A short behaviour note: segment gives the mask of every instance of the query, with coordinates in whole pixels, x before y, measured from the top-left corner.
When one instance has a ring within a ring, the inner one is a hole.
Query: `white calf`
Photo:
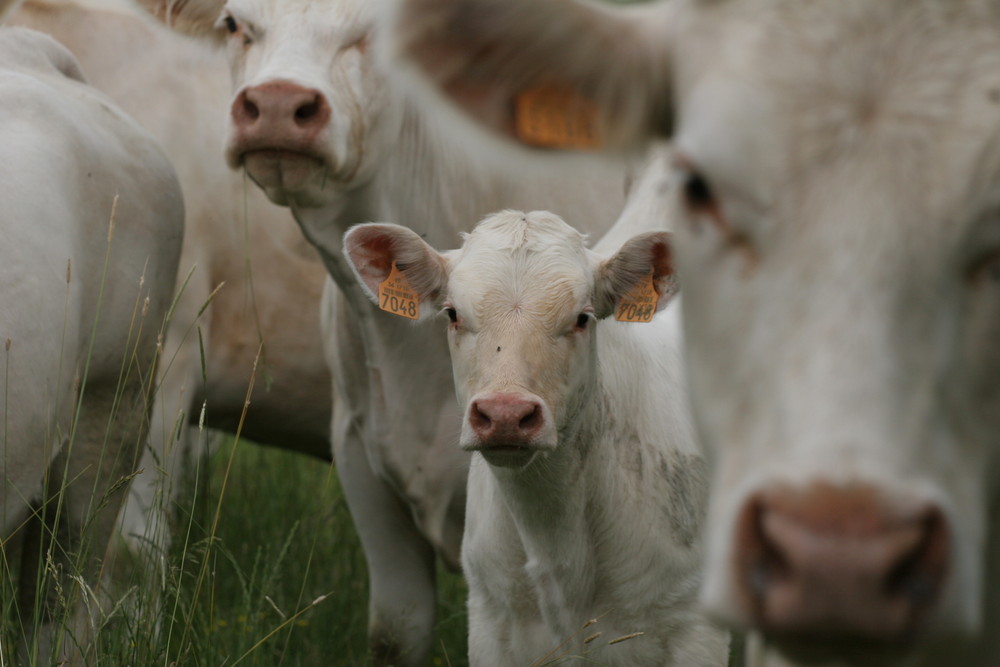
[[[677,306],[654,318],[675,292],[668,232],[654,232],[634,237],[606,260],[585,248],[584,237],[552,213],[504,211],[481,221],[459,250],[440,255],[409,229],[393,225],[358,225],[345,236],[345,250],[371,299],[399,297],[386,282],[391,271],[402,274],[404,296],[427,308],[443,308],[450,321],[448,336],[458,397],[465,406],[460,445],[475,453],[470,471],[463,567],[469,581],[470,659],[476,665],[523,665],[577,655],[607,665],[725,665],[728,645],[724,631],[711,628],[695,607],[702,553],[700,531],[707,491],[706,465],[694,440],[682,378],[681,335]],[[615,323],[615,318],[649,323]]]
[[[5,573],[20,571],[17,637],[32,637],[32,627],[40,627],[36,658],[44,665],[58,652],[68,654],[86,642],[87,626],[81,613],[68,636],[55,632],[57,614],[72,614],[83,594],[76,580],[93,587],[135,457],[146,436],[160,335],[174,285],[183,227],[183,201],[174,172],[153,139],[101,94],[84,84],[73,56],[49,37],[22,29],[0,28],[0,232],[0,335],[3,373],[0,385],[0,467]],[[61,575],[53,588],[51,572]],[[50,584],[38,591],[38,580]]]

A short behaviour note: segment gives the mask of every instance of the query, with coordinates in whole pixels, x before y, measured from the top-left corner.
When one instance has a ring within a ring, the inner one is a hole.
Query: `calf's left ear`
[[[386,223],[370,223],[353,226],[344,236],[344,253],[368,298],[385,310],[413,319],[419,319],[419,303],[436,300],[447,285],[447,263],[444,257],[425,242],[418,234],[403,226]],[[415,307],[408,306],[411,301]]]
[[[638,235],[627,241],[617,253],[600,264],[597,273],[594,302],[595,314],[599,319],[615,314],[616,318],[623,321],[649,322],[655,312],[663,309],[679,288],[673,269],[671,236],[669,232],[659,231]]]

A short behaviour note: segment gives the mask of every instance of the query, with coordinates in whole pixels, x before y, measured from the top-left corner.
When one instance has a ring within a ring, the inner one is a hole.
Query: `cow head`
[[[985,596],[997,597],[997,549],[1000,520],[1000,12],[987,2],[689,0],[625,10],[555,0],[543,4],[523,0],[401,0],[395,9],[394,46],[434,96],[462,109],[499,135],[539,148],[626,148],[656,136],[673,135],[678,151],[677,246],[693,406],[699,433],[715,460],[703,601],[714,614],[733,625],[757,628],[788,655],[801,660],[854,659],[863,653],[877,665],[936,641],[981,631]],[[587,142],[576,141],[579,132],[538,132],[538,117],[550,127],[588,127]],[[557,91],[540,104],[538,90]]]
[[[226,161],[234,168],[245,167],[248,175],[277,203],[310,207],[324,204],[366,181],[378,156],[377,146],[384,131],[392,135],[401,120],[391,115],[384,78],[375,70],[372,43],[373,20],[371,3],[361,0],[316,1],[312,0],[194,0],[175,3],[164,0],[140,0],[151,12],[176,29],[224,44],[231,69],[235,93],[228,118],[225,146]]]
[[[415,294],[431,308],[440,309],[449,320],[448,335],[457,394],[466,411],[459,444],[468,451],[479,451],[491,465],[521,469],[538,455],[555,450],[577,426],[580,407],[595,379],[595,334],[592,323],[613,314],[622,298],[638,283],[648,283],[657,296],[650,303],[651,313],[664,307],[674,290],[668,232],[653,232],[632,238],[613,257],[603,260],[585,247],[585,237],[552,213],[505,211],[485,219],[467,236],[461,249],[440,255],[408,228],[379,224],[356,226],[345,237],[345,253],[370,297],[378,302],[380,287],[395,266],[405,274]]]

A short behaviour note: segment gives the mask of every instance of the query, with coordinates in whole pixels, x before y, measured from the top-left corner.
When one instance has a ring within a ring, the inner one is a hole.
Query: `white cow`
[[[187,229],[178,278],[180,293],[166,341],[160,391],[152,428],[151,447],[144,457],[125,512],[123,532],[136,548],[145,549],[151,539],[161,548],[169,503],[183,487],[178,476],[197,439],[185,436],[184,424],[197,422],[205,404],[205,425],[235,433],[246,409],[241,435],[255,441],[330,460],[329,432],[331,383],[322,351],[319,322],[319,304],[325,273],[319,258],[303,238],[287,210],[273,204],[241,175],[231,172],[219,156],[228,100],[229,70],[211,48],[173,33],[150,19],[140,8],[87,6],[75,3],[29,0],[9,21],[48,33],[72,50],[91,84],[108,94],[158,139],[177,170],[184,192],[187,211]],[[257,365],[249,406],[244,402]],[[198,317],[209,296],[221,284],[204,313]],[[200,344],[204,346],[205,372],[203,376]]]
[[[13,613],[14,637],[25,642],[18,663],[31,657],[43,665],[59,655],[72,655],[86,646],[89,624],[83,610],[84,586],[93,588],[129,477],[147,432],[158,357],[158,343],[171,300],[183,234],[183,200],[175,173],[154,140],[106,97],[85,84],[70,52],[46,36],[22,29],[0,28],[0,227],[4,240],[0,249],[0,331],[4,380],[0,384],[0,483],[5,597],[17,585],[19,604],[3,606]],[[10,643],[2,642],[0,660],[12,660]],[[76,614],[67,634],[56,630]]]
[[[584,236],[550,212],[502,211],[483,220],[455,251],[439,253],[408,228],[387,224],[359,225],[345,235],[344,248],[368,296],[375,301],[393,266],[403,266],[422,308],[444,310],[449,319],[448,336],[457,393],[465,412],[458,446],[473,453],[462,564],[469,583],[470,663],[474,665],[524,665],[575,658],[602,665],[723,666],[728,661],[727,633],[712,627],[696,607],[702,557],[700,528],[707,499],[706,465],[695,441],[684,389],[679,311],[676,305],[654,318],[676,291],[668,232],[651,232],[633,237],[609,256],[586,249]]]
[[[523,94],[544,82],[583,109],[591,133],[609,149],[672,134],[680,150],[676,165],[684,178],[676,242],[679,272],[686,291],[684,314],[693,406],[700,436],[715,458],[708,533],[708,567],[702,598],[710,611],[729,624],[760,629],[768,645],[794,662],[881,665],[1000,665],[1000,138],[1000,4],[994,0],[815,0],[682,0],[624,11],[565,0],[403,0],[394,13],[397,43],[435,90],[502,134],[525,140],[514,131]]]
[[[364,547],[371,578],[369,640],[377,661],[423,664],[433,639],[435,552],[457,567],[464,512],[468,456],[452,446],[458,421],[445,344],[432,328],[411,325],[377,308],[355,290],[355,277],[341,253],[341,237],[351,224],[380,219],[406,219],[431,243],[444,245],[472,221],[502,207],[548,208],[569,216],[588,230],[602,229],[615,219],[623,201],[622,169],[590,169],[582,176],[570,169],[502,178],[468,158],[450,128],[435,126],[389,84],[372,50],[374,9],[368,0],[231,0],[189,0],[183,3],[146,0],[153,13],[179,28],[225,45],[236,90],[230,109],[225,152],[232,166],[241,168],[276,201],[290,206],[306,237],[316,245],[330,273],[347,296],[331,292],[327,307],[328,354],[334,377],[336,410],[332,430],[338,472]]]

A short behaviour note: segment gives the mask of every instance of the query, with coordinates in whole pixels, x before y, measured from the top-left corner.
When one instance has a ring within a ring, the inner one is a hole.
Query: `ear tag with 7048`
[[[388,277],[379,284],[378,292],[379,306],[382,310],[404,317],[415,320],[419,318],[419,297],[410,285],[404,273],[398,269],[394,261]]]
[[[651,270],[648,275],[639,280],[621,299],[617,305],[615,319],[624,322],[650,322],[656,310],[658,296],[653,283],[653,274]]]

